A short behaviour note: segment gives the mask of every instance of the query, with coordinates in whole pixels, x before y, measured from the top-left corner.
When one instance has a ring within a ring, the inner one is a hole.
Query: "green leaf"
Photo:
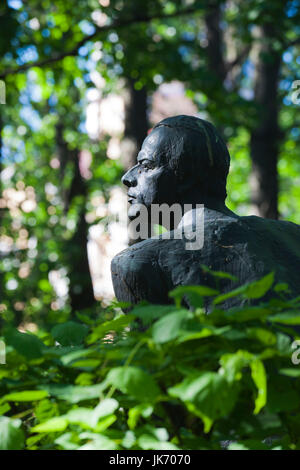
[[[208,326],[204,327],[199,331],[192,331],[188,332],[183,330],[177,340],[178,345],[179,344],[185,342],[203,338],[206,338],[210,336],[215,336],[222,335],[231,330],[230,326],[226,326],[221,328],[216,328],[212,326],[208,325]]]
[[[0,416],[1,416],[8,412],[11,408],[9,404],[8,403],[4,403],[0,405]],[[3,400],[2,398],[1,402]]]
[[[246,333],[247,331],[247,336],[250,338],[256,339],[262,343],[268,346],[276,344],[277,340],[277,339],[276,335],[272,332],[265,328],[254,327],[252,328],[247,328]]]
[[[267,381],[266,372],[263,363],[258,359],[256,359],[251,361],[250,365],[252,378],[258,390],[258,394],[255,400],[255,407],[254,414],[258,414],[262,408],[266,405],[267,399]]]
[[[271,310],[267,307],[253,306],[246,306],[242,308],[238,307],[230,309],[226,311],[224,317],[231,321],[240,323],[255,320],[257,319],[265,322],[265,318],[270,314]]]
[[[242,369],[248,366],[251,368],[251,376],[258,390],[257,396],[255,400],[255,407],[254,414],[258,414],[261,408],[265,406],[267,399],[267,382],[265,369],[261,360],[257,359],[254,355],[247,351],[240,350],[232,354],[226,354],[221,357],[220,362],[222,366],[222,372],[229,382],[232,382],[238,380],[242,377]]]
[[[75,361],[79,358],[85,357],[91,354],[93,354],[94,351],[91,349],[78,349],[80,350],[72,351],[71,352],[61,356],[60,359],[63,364],[67,366],[68,365]]]
[[[236,380],[240,380],[242,376],[241,372],[243,368],[249,365],[253,359],[253,354],[247,351],[243,350],[239,350],[234,353],[229,353],[222,355],[220,359],[220,363],[222,367],[221,371],[229,382],[233,382]]]
[[[257,299],[263,297],[266,293],[271,287],[274,281],[274,271],[265,276],[261,279],[257,281],[243,285],[229,292],[222,294],[214,299],[214,304],[218,304],[223,302],[228,299],[236,296],[241,295],[248,299]]]
[[[21,402],[36,401],[41,400],[46,397],[48,396],[48,392],[43,390],[27,390],[29,391],[24,391],[11,393],[4,396],[2,400],[8,401]]]
[[[210,296],[216,296],[220,292],[207,286],[202,286],[179,286],[170,292],[169,293],[169,297],[174,298],[176,304],[179,308],[183,297],[187,296],[191,303],[195,307],[201,307],[203,304],[203,297]]]
[[[88,426],[89,427],[94,428],[97,424],[100,419],[107,416],[112,414],[118,407],[118,402],[114,399],[105,399],[98,405],[94,409],[84,408],[76,408],[69,411],[64,417],[71,423],[80,423]]]
[[[198,412],[205,425],[205,432],[209,432],[214,421],[219,418],[228,414],[232,409],[235,403],[237,395],[236,392],[238,390],[229,384],[225,377],[215,372],[201,372],[196,376],[187,377],[184,381],[177,385],[168,389],[169,396],[178,398],[187,404],[192,412],[196,414]]]
[[[75,368],[91,370],[94,369],[99,366],[102,361],[99,359],[95,359],[89,358],[91,359],[84,359],[78,360],[74,362],[70,365],[70,367]]]
[[[263,297],[269,290],[273,284],[274,282],[274,272],[272,272],[265,276],[261,279],[253,282],[248,285],[244,293],[244,296],[249,299],[257,299]]]
[[[273,315],[268,318],[271,322],[284,324],[289,325],[299,325],[300,323],[300,313],[299,309],[294,311],[289,311],[280,313]]]
[[[155,381],[150,374],[137,367],[129,366],[112,368],[107,375],[107,382],[120,390],[125,394],[127,394],[143,402],[151,403],[155,401],[159,395],[160,391]]]
[[[29,359],[34,359],[39,358],[43,356],[43,352],[46,348],[43,342],[36,336],[32,334],[28,333],[22,333],[15,329],[9,329],[5,335],[7,345],[11,345],[18,353],[24,356]]]
[[[82,439],[88,439],[87,443],[78,448],[78,450],[114,450],[118,449],[118,445],[111,439],[103,435],[91,433],[92,432],[85,432],[78,435]]]
[[[143,450],[178,450],[178,447],[170,442],[157,440],[157,439],[149,434],[142,434],[138,439],[138,444],[141,448]]]
[[[277,340],[277,349],[281,354],[290,356],[291,354],[291,345],[292,341],[290,336],[281,332],[277,332],[276,334]]]
[[[101,433],[110,427],[116,420],[117,422],[117,416],[114,414],[110,414],[112,415],[105,416],[104,418],[100,418],[99,422],[97,424],[94,429],[95,429],[96,432]]]
[[[21,424],[21,420],[17,419],[13,419],[3,416],[0,419],[0,450],[21,450],[24,445],[24,434],[21,428],[20,430]]]
[[[229,273],[221,271],[214,271],[202,264],[201,263],[201,267],[203,271],[208,273],[212,275],[213,277],[225,279],[229,279],[233,281],[237,281],[238,279],[237,277]]]
[[[131,430],[135,429],[136,426],[140,417],[141,416],[145,417],[149,417],[152,414],[153,410],[153,406],[146,404],[143,403],[136,406],[130,409],[128,413],[128,426]]]
[[[295,367],[293,368],[287,368],[279,369],[279,373],[286,376],[290,377],[294,377],[296,378],[300,377],[300,369]]]
[[[170,298],[171,297],[183,297],[183,295],[190,293],[195,293],[199,295],[199,297],[206,296],[213,296],[218,294],[219,292],[218,290],[205,286],[199,285],[195,285],[197,286],[179,286],[177,287],[169,293]]]
[[[103,383],[87,386],[81,386],[65,385],[59,384],[61,385],[45,384],[41,385],[41,388],[46,389],[50,395],[55,396],[60,399],[68,401],[70,403],[77,403],[84,400],[88,400],[96,398],[100,398],[102,393],[108,385],[107,382],[101,382]]]
[[[68,425],[68,421],[63,416],[61,417],[55,417],[48,420],[43,423],[37,425],[32,428],[31,429],[32,432],[43,433],[47,433],[64,431]]]
[[[122,440],[122,446],[126,448],[124,449],[128,449],[132,448],[136,441],[136,437],[134,432],[130,430],[127,430],[124,435],[123,439]]]
[[[59,324],[52,328],[51,333],[52,337],[62,346],[69,346],[82,344],[82,343],[88,332],[88,328],[86,325],[77,323],[72,321],[69,321],[62,324]]]
[[[216,297],[213,301],[214,304],[216,305],[221,303],[230,298],[236,297],[243,294],[246,291],[247,287],[247,286],[243,285],[245,286],[241,286],[231,291],[224,294],[222,294]]]
[[[57,444],[65,450],[74,450],[78,449],[79,446],[72,441],[72,439],[74,436],[75,435],[69,432],[66,432],[58,437],[55,441],[55,444]]]
[[[134,307],[132,311],[132,315],[142,320],[143,325],[151,323],[154,320],[163,317],[168,314],[173,312],[176,311],[176,307],[173,306],[175,305],[139,305],[135,307]]]
[[[243,441],[230,443],[227,449],[230,450],[270,450],[270,447],[258,440],[251,439]]]
[[[87,341],[88,344],[91,344],[99,340],[104,338],[108,333],[112,332],[116,332],[123,331],[125,327],[127,327],[135,319],[134,315],[130,314],[131,315],[122,315],[119,317],[110,321],[105,322],[100,324],[100,325],[93,329],[92,333],[88,336]]]
[[[179,336],[184,324],[188,318],[189,312],[188,310],[178,310],[174,312],[164,316],[153,325],[152,330],[152,337],[156,343],[165,343],[169,341],[173,340]]]
[[[288,284],[286,283],[278,283],[274,286],[273,290],[276,292],[288,292],[290,290]]]

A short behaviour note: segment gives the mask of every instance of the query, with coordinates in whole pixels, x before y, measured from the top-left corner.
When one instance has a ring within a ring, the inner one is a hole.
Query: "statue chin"
[[[143,205],[139,203],[131,204],[128,210],[128,217],[131,222],[133,220],[140,216],[141,211],[141,208]]]

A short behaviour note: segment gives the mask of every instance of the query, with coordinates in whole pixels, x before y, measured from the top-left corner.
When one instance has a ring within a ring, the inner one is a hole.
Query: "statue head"
[[[161,204],[166,203],[170,205],[174,203],[187,204],[205,204],[207,200],[214,200],[224,204],[226,197],[226,183],[230,162],[230,157],[225,143],[213,125],[207,121],[191,116],[181,115],[164,119],[158,123],[144,141],[137,158],[137,164],[127,171],[121,180],[128,188],[128,199],[131,206],[129,210],[129,218],[135,218],[136,204],[143,204],[148,208],[153,204]]]

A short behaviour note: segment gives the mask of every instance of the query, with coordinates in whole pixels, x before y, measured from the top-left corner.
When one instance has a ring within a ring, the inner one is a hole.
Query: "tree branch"
[[[27,63],[15,68],[8,69],[0,73],[0,79],[4,78],[8,75],[20,73],[25,71],[33,67],[43,67],[59,61],[69,56],[75,56],[78,54],[78,50],[87,42],[96,38],[100,34],[113,29],[119,29],[134,24],[151,22],[152,20],[161,19],[167,19],[190,14],[196,13],[199,8],[192,7],[183,9],[170,14],[161,13],[150,16],[141,16],[134,18],[122,20],[117,20],[108,25],[105,25],[97,28],[95,32],[82,38],[72,49],[52,56],[43,60]]]

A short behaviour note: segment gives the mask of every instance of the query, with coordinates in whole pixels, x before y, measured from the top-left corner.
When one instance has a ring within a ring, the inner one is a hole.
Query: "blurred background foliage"
[[[177,114],[192,114],[212,121],[220,130],[228,143],[232,159],[228,188],[228,206],[242,215],[253,214],[300,223],[299,105],[293,83],[299,78],[299,28],[300,5],[298,0],[249,1],[235,0],[146,0],[79,0],[75,3],[69,0],[3,0],[0,7],[1,51],[0,77],[6,88],[6,104],[0,104],[1,195],[0,200],[0,310],[2,321],[11,322],[23,329],[34,331],[36,324],[63,322],[77,311],[96,316],[101,304],[96,301],[111,296],[109,259],[126,245],[124,227],[114,221],[125,210],[124,193],[119,189],[121,173],[134,163],[138,148],[154,123],[167,116]]]

